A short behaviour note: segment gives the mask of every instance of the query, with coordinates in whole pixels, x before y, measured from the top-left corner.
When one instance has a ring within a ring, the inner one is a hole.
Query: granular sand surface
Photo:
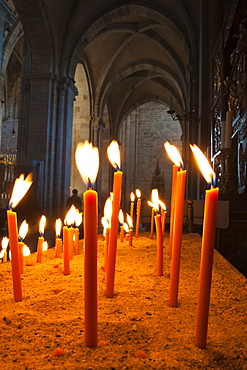
[[[54,247],[45,252],[41,263],[36,263],[36,252],[25,258],[25,262],[35,262],[30,266],[26,266],[22,276],[23,302],[15,302],[13,298],[11,266],[11,262],[0,264],[0,358],[1,370],[100,369],[194,369],[217,369],[238,370],[247,369],[247,279],[236,270],[215,250],[214,259],[207,343],[207,349],[196,348],[194,344],[201,244],[201,237],[197,234],[183,234],[179,289],[179,303],[177,309],[168,306],[169,288],[170,260],[168,255],[169,235],[165,235],[164,248],[164,275],[157,278],[156,247],[156,239],[149,239],[149,233],[140,233],[139,238],[133,237],[133,246],[129,246],[128,242],[118,243],[115,279],[115,294],[113,298],[107,298],[105,294],[104,247],[101,235],[98,240],[98,333],[99,345],[96,349],[86,348],[84,341],[84,294],[83,241],[80,241],[80,254],[73,257],[71,264],[71,275],[63,275],[63,260],[54,258]]]

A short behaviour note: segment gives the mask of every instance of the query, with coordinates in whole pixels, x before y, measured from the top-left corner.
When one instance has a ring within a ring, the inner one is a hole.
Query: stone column
[[[54,200],[53,205],[55,214],[63,216],[66,199],[71,195],[70,193],[71,161],[72,137],[73,113],[73,102],[77,93],[77,91],[72,80],[65,77],[59,80],[58,86],[57,107],[56,134],[55,145],[55,156],[54,179]]]

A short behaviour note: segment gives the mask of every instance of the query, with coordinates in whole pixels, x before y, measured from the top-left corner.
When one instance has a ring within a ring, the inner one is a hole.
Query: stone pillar
[[[77,91],[72,80],[65,77],[59,80],[58,87],[57,110],[56,133],[55,147],[54,190],[54,201],[53,203],[55,214],[63,216],[66,200],[70,195],[70,187],[71,167],[72,163],[71,159],[72,141],[73,111],[73,102],[77,93]]]
[[[38,178],[39,184],[38,192],[42,192],[42,197],[38,197],[42,199],[41,209],[48,214],[62,217],[62,213],[66,199],[69,195],[71,160],[72,130],[73,104],[76,91],[74,86],[74,82],[65,77],[59,80],[56,75],[50,74],[45,75],[38,75],[26,76],[22,82],[21,105],[21,111],[19,123],[17,154],[17,164],[19,168],[32,167],[33,163],[39,163],[43,171],[42,179]]]

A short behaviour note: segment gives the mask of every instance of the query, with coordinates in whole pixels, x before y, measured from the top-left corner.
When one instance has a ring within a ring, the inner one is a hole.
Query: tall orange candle
[[[162,233],[162,239],[164,240],[165,229],[166,223],[166,218],[167,214],[166,207],[164,203],[164,202],[159,201],[161,208],[161,217]]]
[[[158,189],[152,189],[152,202],[148,201],[148,203],[152,208],[154,211],[154,218],[156,226],[157,246],[157,276],[163,276],[163,238],[162,231],[161,216],[159,208],[159,202]]]
[[[120,169],[120,155],[118,143],[116,141],[112,141],[107,150],[109,159],[112,165],[115,169],[113,183],[113,192],[112,209],[111,224],[109,244],[108,264],[106,278],[106,296],[110,298],[114,297],[114,284],[115,276],[116,254],[117,249],[118,227],[118,217],[120,206],[121,201],[122,181],[123,172]]]
[[[170,282],[169,305],[171,307],[177,307],[178,301],[179,278],[180,268],[181,245],[182,239],[183,222],[184,210],[184,200],[186,181],[186,170],[181,170],[177,172],[176,189],[175,205],[174,216],[173,241],[172,246],[172,256],[171,263]]]
[[[134,208],[135,194],[132,192],[131,191],[130,198],[131,201],[130,206],[130,216],[133,221],[134,219]]]
[[[24,258],[23,254],[24,240],[26,236],[28,229],[28,225],[26,221],[27,220],[24,220],[21,225],[19,231],[18,243],[19,247],[19,251],[20,265],[20,269],[22,275],[24,271]]]
[[[123,242],[124,240],[124,228],[123,226],[124,222],[124,218],[122,209],[120,209],[119,211],[119,215],[120,231],[120,242]]]
[[[61,251],[61,247],[62,243],[60,233],[61,235],[62,223],[62,222],[60,218],[59,217],[56,221],[55,226],[56,235],[55,248],[55,256],[56,258],[60,258]]]
[[[69,275],[70,273],[70,259],[69,242],[69,228],[65,225],[63,228],[63,252],[64,270],[64,275]]]
[[[108,217],[103,216],[101,219],[101,221],[103,226],[104,232],[103,230],[105,244],[104,253],[104,269],[106,272],[107,267],[108,253],[109,242],[110,224],[107,218]]]
[[[129,214],[126,214],[127,218],[127,221],[129,229],[129,246],[132,246],[133,244],[133,223],[131,218]]]
[[[19,247],[18,242],[17,225],[17,221],[16,212],[11,211],[13,210],[8,210],[7,213],[8,228],[9,234],[9,240],[11,252],[12,277],[13,286],[14,298],[15,301],[22,301],[23,299],[22,292],[21,273],[20,266]]]
[[[136,225],[136,235],[135,235],[137,239],[139,236],[140,221],[141,207],[141,193],[139,189],[136,189],[137,203],[137,208]]]
[[[198,299],[196,321],[195,345],[200,348],[205,349],[207,341],[208,321],[210,302],[210,297],[212,276],[212,272],[214,248],[217,212],[218,196],[219,189],[215,188],[211,185],[211,189],[206,191],[204,213],[203,228],[202,243],[201,256]],[[195,145],[191,146],[191,148],[203,175],[208,183],[215,183],[215,174],[206,158],[199,148]]]
[[[43,214],[40,220],[39,229],[39,231],[40,235],[38,239],[37,252],[37,262],[41,264],[43,251],[44,235],[44,230],[46,222],[46,218]]]
[[[85,320],[85,345],[90,348],[97,347],[98,337],[98,320],[97,297],[97,249],[98,227],[98,195],[96,191],[92,189],[92,185],[95,181],[97,176],[99,164],[99,157],[98,148],[95,148],[86,141],[84,144],[78,144],[76,151],[76,163],[79,171],[88,189],[83,193],[84,205],[84,249],[84,288],[85,302],[84,306]]]
[[[82,222],[82,212],[78,212],[76,213],[75,222],[75,227],[74,231],[75,231],[74,237],[75,253],[77,256],[79,253],[79,237],[80,233],[79,232],[79,228]]]
[[[74,236],[75,230],[73,226],[70,226],[68,232],[69,244],[69,248],[70,260],[74,259],[73,258],[74,250]]]
[[[14,298],[15,301],[22,301],[23,298],[22,293],[22,287],[20,266],[19,249],[18,243],[17,220],[16,212],[13,211],[12,208],[15,208],[20,201],[27,192],[32,184],[32,176],[30,173],[24,180],[24,176],[22,173],[19,178],[16,179],[14,185],[9,205],[10,209],[7,212],[7,216],[9,239],[11,254],[12,278]]]
[[[154,216],[155,212],[153,208],[152,207],[151,214],[151,218],[150,233],[150,239],[153,239],[154,227]]]
[[[175,200],[176,188],[177,172],[179,171],[181,163],[181,159],[180,155],[175,147],[168,142],[164,142],[164,146],[170,159],[174,162],[174,164],[172,168],[172,185],[171,196],[170,217],[170,259],[172,256],[172,252],[173,234],[174,216]]]

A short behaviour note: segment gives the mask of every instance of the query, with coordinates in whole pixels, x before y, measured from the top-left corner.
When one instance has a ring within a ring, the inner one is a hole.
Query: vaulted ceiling
[[[200,25],[204,1],[182,0],[123,1],[101,0],[82,1],[78,0],[36,0],[13,0],[27,37],[31,58],[30,63],[27,67],[30,74],[53,73],[61,76],[65,75],[73,79],[77,63],[80,62],[84,65],[87,75],[91,101],[91,111],[102,117],[107,108],[111,123],[114,122],[113,134],[116,133],[121,122],[131,110],[140,104],[150,100],[162,102],[180,113],[187,109],[191,109],[191,90],[198,78],[199,47]]]

